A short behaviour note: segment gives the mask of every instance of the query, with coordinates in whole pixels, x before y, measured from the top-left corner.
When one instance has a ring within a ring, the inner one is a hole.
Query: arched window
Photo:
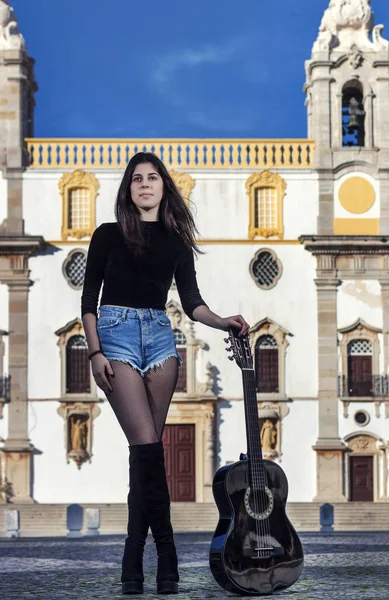
[[[175,342],[177,346],[177,350],[183,360],[182,364],[179,369],[178,378],[177,384],[175,390],[177,392],[187,392],[187,351],[185,346],[187,341],[185,335],[182,331],[178,329],[173,330]]]
[[[348,361],[348,390],[349,396],[370,397],[372,394],[373,383],[372,366],[373,353],[372,344],[367,339],[357,339],[350,342],[347,347]]]
[[[66,347],[66,393],[82,393],[80,394],[90,393],[90,367],[88,357],[88,348],[85,336],[75,335],[68,340]]]
[[[269,335],[264,335],[259,337],[255,346],[255,364],[257,391],[260,393],[279,393],[279,355],[277,343],[273,336]]]
[[[365,143],[365,118],[363,90],[361,83],[357,80],[352,80],[345,84],[342,91],[342,146],[353,146],[364,147]]]

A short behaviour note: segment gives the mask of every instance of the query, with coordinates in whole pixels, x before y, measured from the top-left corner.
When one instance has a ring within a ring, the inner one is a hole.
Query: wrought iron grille
[[[84,280],[86,265],[87,258],[85,253],[81,252],[74,252],[65,267],[65,272],[69,281],[73,286],[78,288],[82,286]]]
[[[389,397],[389,380],[388,375],[375,375],[370,378],[369,394],[364,393],[363,397]],[[348,397],[355,397],[362,396],[362,394],[358,393],[358,386],[356,385],[354,391],[350,387],[350,383],[348,377],[343,375],[344,376],[338,376],[338,391],[339,397],[347,398]]]
[[[252,266],[253,274],[259,286],[266,288],[272,286],[272,285],[279,274],[279,267],[277,261],[271,253],[267,251],[262,251],[258,256]]]

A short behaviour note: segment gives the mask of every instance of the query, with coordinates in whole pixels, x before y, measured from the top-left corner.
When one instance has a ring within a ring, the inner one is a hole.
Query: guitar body
[[[301,543],[293,526],[287,516],[285,510],[288,492],[287,478],[279,465],[269,460],[263,460],[267,481],[267,489],[272,493],[272,509],[268,517],[258,520],[249,514],[248,496],[249,480],[249,469],[247,459],[221,468],[215,474],[213,482],[213,492],[220,516],[210,549],[210,568],[217,583],[226,590],[242,595],[265,595],[291,586],[299,577],[303,569],[303,551]],[[263,513],[269,505],[268,496],[263,496],[259,504]],[[272,551],[262,550],[271,547]]]

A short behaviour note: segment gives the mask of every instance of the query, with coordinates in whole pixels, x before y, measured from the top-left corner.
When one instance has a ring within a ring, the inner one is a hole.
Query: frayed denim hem
[[[111,358],[108,356],[106,356],[107,360],[112,361],[120,362],[126,364],[130,366],[140,374],[143,378],[150,369],[155,368],[162,367],[164,363],[168,360],[173,357],[177,358],[178,362],[178,366],[182,365],[183,361],[182,357],[177,353],[166,356],[164,359],[150,364],[145,369],[141,369],[135,365],[130,361],[124,359],[118,358]]]

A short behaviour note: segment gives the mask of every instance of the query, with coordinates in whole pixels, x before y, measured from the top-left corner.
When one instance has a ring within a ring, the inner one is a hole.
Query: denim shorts
[[[100,307],[97,323],[97,330],[103,354],[109,361],[120,361],[128,364],[138,371],[143,377],[146,372],[152,368],[161,366],[168,358],[176,357],[180,366],[182,360],[177,351],[171,323],[164,311],[155,309],[137,309],[104,305]]]

